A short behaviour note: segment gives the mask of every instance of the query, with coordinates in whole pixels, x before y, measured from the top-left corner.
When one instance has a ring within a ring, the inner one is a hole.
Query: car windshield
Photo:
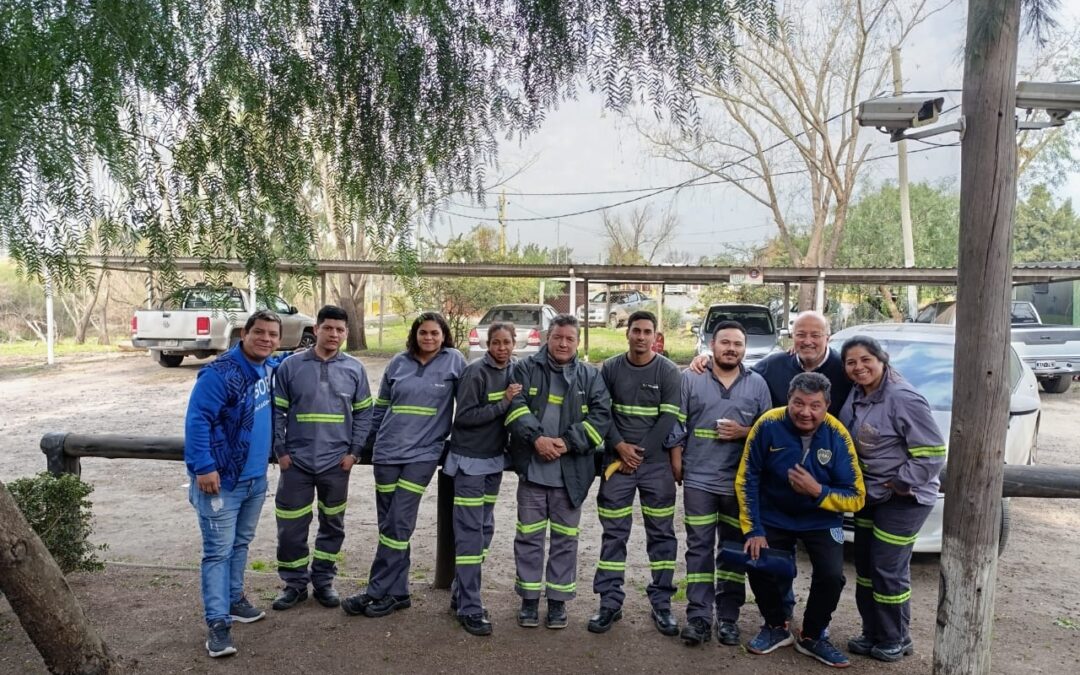
[[[238,291],[234,289],[223,290],[204,288],[183,291],[182,309],[207,309],[244,310],[243,300]],[[175,307],[175,305],[167,301],[166,308]],[[173,296],[170,301],[175,302],[177,296]]]
[[[931,343],[878,339],[882,346],[889,355],[890,364],[925,397],[933,410],[948,411],[952,410],[954,346],[948,343]],[[838,341],[833,343],[833,347],[839,352],[843,343]]]
[[[710,334],[714,332],[717,325],[724,321],[737,321],[743,326],[748,335],[770,335],[775,333],[771,316],[766,309],[719,309],[710,311],[706,323],[705,333]]]
[[[488,311],[480,321],[480,325],[488,325],[495,322],[510,322],[518,326],[540,325],[540,319],[539,310],[523,307],[494,307]]]

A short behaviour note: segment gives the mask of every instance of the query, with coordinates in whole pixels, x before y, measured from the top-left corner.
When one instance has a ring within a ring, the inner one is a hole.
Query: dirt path
[[[114,650],[137,662],[139,672],[416,672],[505,672],[547,670],[554,672],[660,672],[674,668],[749,673],[799,673],[816,670],[811,662],[789,650],[766,657],[750,657],[737,648],[689,649],[656,633],[647,619],[647,563],[640,521],[631,540],[626,619],[605,637],[588,634],[583,627],[596,605],[590,589],[600,533],[593,500],[588,502],[582,519],[578,600],[571,605],[571,626],[567,631],[523,630],[514,625],[512,541],[514,477],[507,475],[497,513],[499,526],[485,573],[486,601],[497,629],[492,639],[469,639],[447,614],[448,593],[430,589],[434,560],[436,506],[434,485],[425,496],[413,545],[414,609],[383,620],[352,619],[312,604],[236,630],[241,656],[224,663],[211,663],[200,649],[203,633],[198,596],[199,535],[186,496],[187,478],[181,464],[127,460],[84,460],[82,477],[94,484],[95,539],[110,546],[104,557],[117,563],[101,575],[76,575],[71,583]],[[0,481],[43,471],[45,463],[37,443],[49,431],[181,436],[185,406],[199,364],[164,370],[140,354],[65,363],[55,370],[0,376]],[[995,673],[1080,673],[1080,629],[1080,596],[1075,562],[1080,556],[1080,503],[1072,501],[1013,500],[1013,536],[1000,562],[993,657]],[[913,630],[918,653],[898,666],[885,666],[857,657],[853,665],[863,672],[920,673],[930,672],[938,572],[936,556],[919,556],[914,564]],[[362,467],[353,474],[341,591],[358,589],[370,563],[376,534],[371,470]],[[1080,464],[1080,395],[1074,392],[1064,396],[1045,396],[1038,461],[1048,464]],[[44,668],[5,602],[0,601],[0,673],[44,672]],[[250,560],[258,568],[270,569],[275,556],[272,499],[268,499]],[[859,628],[850,565],[847,588],[831,629],[840,642]],[[250,574],[252,595],[265,605],[278,584],[274,574]],[[754,606],[746,607],[740,625],[745,636],[759,622]],[[384,358],[365,360],[373,383],[381,376]],[[130,564],[168,566],[191,569],[150,569]],[[804,598],[808,579],[801,578],[796,589]],[[276,485],[277,470],[270,468],[271,493]],[[683,620],[683,603],[677,603],[677,615]]]

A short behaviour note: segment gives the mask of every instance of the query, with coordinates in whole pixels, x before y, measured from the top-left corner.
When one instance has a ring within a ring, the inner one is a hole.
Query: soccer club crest
[[[833,454],[832,450],[825,448],[819,448],[816,452],[816,457],[820,464],[827,465],[831,461]]]

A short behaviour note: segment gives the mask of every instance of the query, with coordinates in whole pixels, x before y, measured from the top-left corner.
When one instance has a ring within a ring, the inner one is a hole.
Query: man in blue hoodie
[[[229,656],[237,651],[230,637],[231,622],[249,623],[263,618],[266,613],[252,606],[243,594],[243,578],[249,544],[252,540],[267,491],[266,476],[273,435],[271,384],[274,361],[270,358],[281,342],[281,319],[271,311],[257,311],[247,319],[239,344],[200,370],[189,400],[185,426],[185,461],[190,479],[189,499],[197,513],[203,540],[201,586],[205,618],[209,629],[206,648],[211,657]]]

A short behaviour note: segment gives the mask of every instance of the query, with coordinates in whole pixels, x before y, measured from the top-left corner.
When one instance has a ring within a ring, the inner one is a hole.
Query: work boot
[[[539,626],[539,599],[523,599],[518,616],[518,624],[522,627],[535,627]]]
[[[562,629],[567,627],[568,623],[568,619],[564,601],[549,599],[547,608],[546,627],[550,629]]]
[[[388,595],[380,599],[373,599],[363,610],[365,615],[372,618],[376,618],[386,616],[396,611],[411,607],[411,600],[410,596],[398,596]]]
[[[874,640],[864,634],[857,637],[849,639],[847,643],[847,648],[850,653],[861,655],[869,655],[876,644]]]
[[[711,637],[711,627],[708,621],[700,617],[696,617],[689,620],[687,624],[682,630],[680,637],[687,646],[695,646],[710,641]]]
[[[211,623],[208,628],[208,636],[205,645],[210,657],[215,658],[235,654],[237,650],[234,645],[231,638],[229,625],[222,618]]]
[[[238,601],[230,605],[230,616],[234,622],[245,623],[251,623],[259,620],[265,617],[265,611],[254,607],[243,595]]]
[[[716,632],[718,641],[722,644],[728,646],[736,646],[740,644],[740,631],[736,623],[732,621],[723,620],[718,622]]]
[[[467,616],[459,616],[458,618],[460,623],[465,630],[472,635],[479,636],[487,636],[492,634],[492,625],[483,614],[475,614]]]
[[[313,592],[314,598],[323,606],[329,608],[334,608],[340,606],[341,599],[337,591],[331,586],[326,586],[321,588],[315,588]]]
[[[367,605],[371,604],[373,599],[365,591],[348,597],[341,601],[341,607],[346,614],[352,616],[362,615]]]
[[[273,601],[272,606],[273,610],[281,611],[290,609],[300,602],[305,601],[308,597],[308,591],[306,587],[299,589],[287,586],[281,592]]]
[[[900,643],[893,643],[876,645],[870,651],[870,656],[875,659],[887,662],[895,662],[900,660],[904,657],[914,653],[913,642],[909,639]]]
[[[669,636],[675,636],[679,634],[679,627],[677,621],[674,617],[669,609],[652,609],[651,617],[656,628],[662,635]]]
[[[623,614],[621,608],[617,609],[605,607],[601,607],[596,615],[590,618],[587,627],[588,631],[594,633],[605,633],[610,630],[614,623],[622,619]]]

